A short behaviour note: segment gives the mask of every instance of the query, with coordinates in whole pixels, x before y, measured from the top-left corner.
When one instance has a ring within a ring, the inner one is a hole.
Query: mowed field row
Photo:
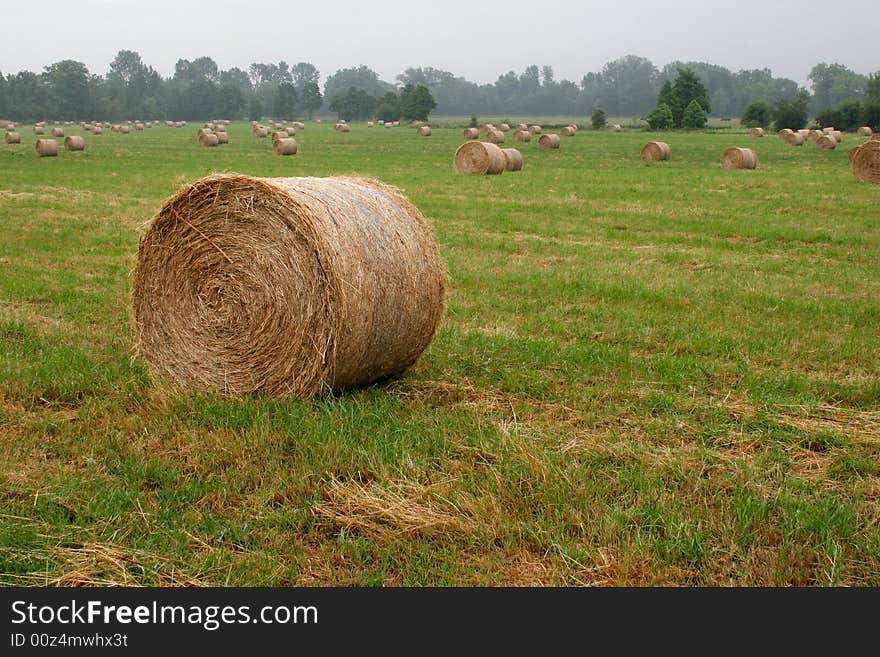
[[[22,145],[0,145],[0,584],[383,585],[564,585],[735,584],[880,585],[880,187],[856,182],[846,153],[864,140],[848,134],[833,152],[729,130],[702,133],[581,130],[553,151],[507,141],[523,153],[523,171],[495,176],[456,176],[451,162],[462,130],[439,128],[423,139],[411,128],[372,128],[356,123],[344,134],[313,122],[297,133],[298,154],[274,156],[270,139],[254,139],[247,124],[230,124],[228,146],[200,148],[193,123],[182,129],[158,127],[135,133],[86,135],[86,150],[39,159],[28,126],[21,126]],[[309,401],[171,394],[157,387],[135,354],[129,295],[139,231],[170,194],[200,176],[226,171],[258,176],[370,176],[399,187],[431,223],[450,277],[447,313],[434,343],[412,369],[392,380],[334,397]],[[754,171],[721,170],[720,155],[729,145],[755,148],[760,162]],[[672,160],[647,165],[638,157],[643,144],[656,138],[671,144]]]

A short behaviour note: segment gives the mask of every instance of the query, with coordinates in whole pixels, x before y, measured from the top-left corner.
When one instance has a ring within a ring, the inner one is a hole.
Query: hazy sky
[[[700,60],[736,69],[769,67],[775,76],[789,77],[804,85],[811,66],[820,61],[841,63],[862,74],[880,69],[880,40],[869,24],[877,16],[878,0],[839,0],[831,4],[786,0],[743,0],[723,2],[691,0],[617,0],[598,2],[567,2],[559,0],[449,1],[444,3],[259,0],[211,0],[201,3],[184,0],[44,0],[32,9],[16,4],[13,23],[5,26],[0,43],[0,69],[4,74],[25,69],[36,71],[57,60],[72,59],[84,62],[93,73],[104,74],[119,49],[132,49],[164,76],[172,75],[177,58],[212,57],[222,69],[237,66],[246,70],[251,62],[310,61],[321,71],[322,82],[337,69],[365,64],[389,82],[409,66],[434,66],[476,82],[491,82],[509,69],[519,73],[530,64],[553,66],[557,79],[579,81],[586,72],[599,70],[607,61],[631,53],[649,58],[659,68],[672,60]]]

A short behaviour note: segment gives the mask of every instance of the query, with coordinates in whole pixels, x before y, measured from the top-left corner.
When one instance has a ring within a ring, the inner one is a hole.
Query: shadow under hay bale
[[[213,389],[232,396],[259,390],[275,396],[309,397],[373,382],[411,367],[431,342],[445,310],[446,276],[432,232],[417,209],[395,189],[374,180],[353,178],[290,178],[262,179],[239,175],[209,176],[183,188],[165,203],[140,239],[132,292],[138,351],[160,379],[180,388]]]

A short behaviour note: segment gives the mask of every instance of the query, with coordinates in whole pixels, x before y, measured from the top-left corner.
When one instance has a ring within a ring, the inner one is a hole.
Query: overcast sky
[[[631,53],[649,58],[659,68],[673,60],[700,60],[734,69],[771,68],[775,76],[792,78],[803,85],[815,62],[839,62],[862,74],[880,69],[880,42],[869,22],[876,21],[879,0],[840,0],[827,5],[799,0],[729,0],[614,0],[602,2],[568,2],[557,0],[454,1],[445,3],[260,0],[210,0],[201,4],[186,0],[44,0],[32,9],[26,4],[16,5],[0,39],[0,72],[9,73],[25,69],[38,72],[52,62],[71,58],[85,63],[91,72],[104,75],[119,49],[132,49],[164,76],[172,75],[177,59],[211,56],[222,69],[237,66],[246,70],[251,62],[310,61],[321,71],[322,82],[337,69],[366,64],[390,82],[407,67],[428,66],[444,69],[478,83],[491,82],[509,69],[519,73],[529,64],[552,65],[557,78],[579,82],[584,73],[599,70],[608,61]]]

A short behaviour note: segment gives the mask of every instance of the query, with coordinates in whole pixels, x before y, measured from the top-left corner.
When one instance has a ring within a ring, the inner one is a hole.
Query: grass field
[[[554,152],[523,143],[524,171],[493,177],[456,177],[451,162],[462,132],[438,129],[426,140],[410,129],[354,128],[346,135],[312,123],[298,135],[299,154],[282,159],[240,123],[229,128],[229,146],[199,149],[193,126],[87,138],[87,151],[37,159],[28,126],[21,146],[0,145],[0,584],[420,585],[880,585],[880,187],[855,182],[846,154],[860,140],[848,134],[837,151],[787,147],[776,138],[729,134],[666,133],[673,161],[647,166],[638,155],[651,133],[580,131]],[[168,395],[156,388],[134,353],[128,296],[139,228],[181,184],[218,170],[260,176],[365,174],[399,186],[433,225],[450,277],[448,312],[434,343],[412,370],[384,384],[312,402]],[[731,144],[755,147],[760,163],[756,171],[722,171],[720,153]]]

